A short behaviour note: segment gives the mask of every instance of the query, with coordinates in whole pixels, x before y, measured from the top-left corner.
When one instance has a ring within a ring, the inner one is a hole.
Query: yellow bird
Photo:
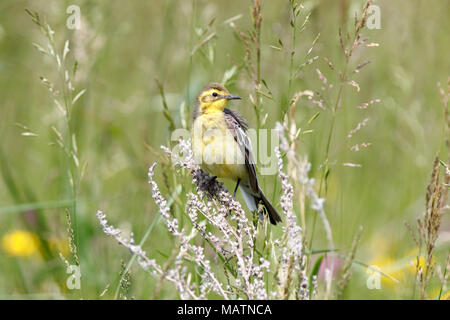
[[[250,143],[246,133],[248,126],[246,119],[236,112],[226,108],[226,104],[231,100],[242,99],[238,96],[231,95],[225,87],[217,83],[210,83],[201,90],[196,99],[193,117],[193,124],[191,132],[194,158],[201,166],[205,170],[213,175],[212,179],[219,178],[227,178],[236,181],[234,197],[239,186],[246,203],[251,211],[257,210],[261,201],[267,212],[271,223],[275,224],[282,221],[278,213],[259,187],[257,176]]]

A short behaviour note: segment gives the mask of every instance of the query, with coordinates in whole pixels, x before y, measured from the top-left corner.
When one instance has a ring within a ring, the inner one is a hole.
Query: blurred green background
[[[246,53],[242,43],[226,20],[235,17],[234,24],[244,32],[252,28],[250,1],[233,0],[225,1],[40,1],[2,0],[0,4],[0,240],[0,298],[97,298],[108,287],[102,298],[113,298],[122,269],[121,260],[128,264],[131,254],[103,233],[94,214],[101,208],[115,226],[133,232],[138,242],[159,215],[147,182],[147,168],[158,159],[153,151],[170,140],[169,123],[162,114],[163,106],[155,78],[163,85],[170,113],[179,128],[182,123],[181,105],[188,112],[199,89],[208,82],[222,80],[226,71],[237,67],[228,90],[245,98],[231,106],[249,119],[250,125],[255,126],[255,115],[248,95],[254,93],[251,80],[240,66]],[[397,284],[383,280],[381,290],[369,290],[366,285],[367,274],[364,268],[355,266],[352,279],[342,298],[411,298],[413,280],[412,263],[416,246],[403,222],[414,225],[424,209],[424,197],[434,157],[439,150],[443,161],[449,158],[444,143],[444,118],[437,83],[441,82],[445,89],[450,69],[449,1],[379,1],[373,2],[381,8],[381,29],[363,30],[362,34],[380,46],[361,49],[352,57],[350,70],[366,60],[373,61],[351,77],[362,87],[359,93],[353,86],[345,86],[330,150],[330,172],[326,208],[337,249],[348,249],[359,225],[364,227],[361,244],[356,257],[358,261],[376,265],[401,281]],[[336,69],[343,69],[344,60],[339,44],[339,26],[352,31],[354,12],[361,12],[364,1],[304,1],[299,23],[311,12],[305,31],[296,35],[294,63],[296,67],[316,55],[318,59],[303,68],[288,91],[292,43],[289,22],[289,5],[287,1],[262,1],[261,74],[272,94],[272,99],[262,97],[264,112],[269,115],[264,127],[271,128],[280,120],[294,92],[306,90],[320,91],[322,84],[315,71],[319,69],[335,87],[338,80],[323,58],[329,59]],[[46,46],[46,41],[24,8],[39,12],[53,28],[58,49],[62,51],[66,38],[71,42],[67,65],[79,62],[73,82],[77,92],[85,87],[86,92],[74,106],[72,120],[81,162],[87,164],[80,186],[74,227],[77,237],[82,276],[80,290],[68,290],[66,269],[57,252],[62,252],[72,262],[67,243],[67,224],[65,208],[70,208],[72,196],[68,178],[68,159],[55,142],[52,127],[63,121],[48,91],[40,80],[41,75],[57,84],[60,80],[53,59],[35,50],[33,42]],[[304,99],[298,103],[296,111],[297,126],[313,133],[300,135],[299,154],[307,155],[312,164],[311,175],[319,180],[331,121],[331,114]],[[155,292],[159,282],[133,264],[131,270],[130,296],[137,298],[178,298],[170,283]],[[173,240],[160,220],[144,244],[147,253],[163,264],[170,254]],[[442,265],[450,245],[450,222],[447,214],[444,218],[437,250],[437,261]],[[66,7],[74,4],[81,8],[81,29],[68,30]],[[277,202],[280,188],[273,187],[276,177],[263,177],[263,188]],[[324,248],[328,244],[319,220],[316,225],[313,247]],[[365,118],[369,118],[367,124],[350,139],[346,134]],[[372,99],[381,99],[363,111],[355,107]],[[372,144],[358,152],[350,150],[351,146],[363,143]],[[314,211],[307,210],[307,224],[312,225]],[[307,53],[318,33],[320,37],[308,58]],[[202,46],[197,47],[213,31],[216,35]],[[173,193],[160,182],[161,190],[167,196]],[[190,179],[184,179],[184,189],[191,190]],[[157,180],[162,181],[161,166],[157,166]],[[320,116],[308,125],[308,120],[319,111]],[[361,167],[347,167],[342,163],[356,163]],[[429,287],[432,296],[440,287]]]

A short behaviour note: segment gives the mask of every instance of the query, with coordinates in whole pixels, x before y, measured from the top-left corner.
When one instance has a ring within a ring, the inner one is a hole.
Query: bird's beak
[[[242,98],[240,96],[228,95],[223,97],[227,100],[241,100]]]

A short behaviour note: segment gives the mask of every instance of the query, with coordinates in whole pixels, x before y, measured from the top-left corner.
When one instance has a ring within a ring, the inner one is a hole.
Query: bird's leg
[[[236,199],[236,193],[238,189],[241,179],[238,178],[236,186],[233,193],[233,198]],[[230,213],[231,215],[231,211],[233,210],[229,209],[228,214],[227,213],[226,218]]]
[[[241,179],[238,178],[236,186],[233,194],[233,198],[235,198],[236,194],[237,191],[240,183]]]

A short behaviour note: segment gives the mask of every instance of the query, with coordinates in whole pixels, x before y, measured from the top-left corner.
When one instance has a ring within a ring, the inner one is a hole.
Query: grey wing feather
[[[245,164],[247,168],[249,175],[250,188],[255,194],[259,194],[259,190],[257,178],[256,170],[252,154],[251,144],[247,136],[246,131],[248,129],[248,125],[245,119],[240,115],[236,112],[229,109],[224,109],[225,117],[226,122],[228,127],[232,133],[241,150],[245,156]]]

